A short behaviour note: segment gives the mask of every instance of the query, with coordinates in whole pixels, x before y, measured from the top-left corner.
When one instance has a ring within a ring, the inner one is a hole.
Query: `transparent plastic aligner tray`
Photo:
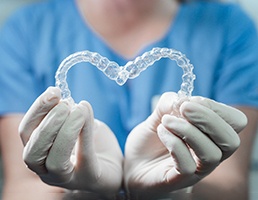
[[[144,53],[143,55],[136,57],[136,59],[128,62],[125,66],[119,66],[116,62],[110,61],[106,58],[95,52],[83,51],[72,54],[62,61],[56,73],[56,86],[61,89],[61,95],[63,100],[67,100],[70,102],[74,102],[71,96],[71,93],[68,87],[66,80],[68,70],[73,66],[78,63],[84,62],[88,62],[95,66],[105,74],[109,79],[116,81],[117,84],[122,85],[129,79],[133,79],[141,74],[140,73],[146,69],[154,63],[162,58],[168,58],[172,60],[176,61],[177,65],[182,68],[183,72],[182,78],[182,82],[180,90],[178,91],[179,101],[185,100],[186,98],[190,97],[192,92],[194,88],[193,83],[195,76],[193,73],[193,66],[183,53],[179,51],[173,49],[165,48],[153,48],[152,50]]]

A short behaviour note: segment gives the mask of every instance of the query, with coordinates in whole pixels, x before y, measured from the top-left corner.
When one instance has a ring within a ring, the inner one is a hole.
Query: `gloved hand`
[[[245,126],[247,122],[247,118],[243,113],[236,109],[209,99],[200,97],[191,97],[190,100],[182,103],[179,109],[181,117],[177,117],[172,115],[173,104],[178,98],[177,94],[171,92],[162,95],[155,110],[147,119],[132,130],[127,140],[125,150],[125,158],[124,175],[125,185],[132,199],[156,199],[164,194],[191,186],[206,176],[216,168],[223,160],[227,158],[238,148],[240,141],[238,134]]]
[[[123,156],[117,141],[111,130],[103,123],[94,119],[92,109],[89,103],[83,101],[73,107],[64,101],[60,101],[60,90],[54,87],[50,87],[35,101],[24,117],[19,128],[20,135],[25,146],[23,155],[25,162],[30,169],[39,175],[44,182],[51,185],[58,186],[73,190],[85,190],[99,194],[108,198],[112,198],[117,193],[121,186],[122,178],[122,164]]]

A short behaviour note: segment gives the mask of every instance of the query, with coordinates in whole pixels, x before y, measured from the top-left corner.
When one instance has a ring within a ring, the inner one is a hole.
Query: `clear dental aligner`
[[[67,100],[73,103],[74,102],[71,96],[71,93],[68,87],[66,80],[68,70],[73,66],[78,63],[84,62],[88,62],[95,66],[105,74],[109,78],[112,80],[115,80],[118,85],[122,85],[129,79],[133,79],[141,74],[140,73],[146,69],[154,63],[162,58],[168,58],[176,61],[177,65],[183,69],[181,89],[178,91],[179,101],[190,97],[192,92],[194,88],[193,83],[195,76],[193,73],[193,66],[183,53],[179,51],[173,49],[165,48],[153,48],[152,50],[144,53],[143,55],[139,56],[134,60],[129,62],[124,66],[119,66],[116,62],[110,61],[106,58],[95,52],[83,51],[72,54],[62,61],[56,73],[56,86],[61,89],[61,95],[63,100]]]

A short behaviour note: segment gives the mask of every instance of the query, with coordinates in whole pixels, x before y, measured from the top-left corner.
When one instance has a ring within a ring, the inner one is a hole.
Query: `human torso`
[[[206,10],[207,6],[197,3],[180,5],[175,16],[168,26],[163,26],[165,27],[162,32],[163,36],[153,37],[149,41],[147,45],[142,46],[146,41],[141,40],[137,41],[135,33],[126,39],[122,39],[123,47],[129,47],[136,41],[137,44],[129,54],[125,53],[118,53],[118,49],[105,40],[90,27],[85,22],[76,6],[75,1],[63,0],[61,4],[59,0],[58,0],[30,9],[32,14],[26,16],[31,20],[26,30],[28,35],[27,45],[31,54],[29,62],[31,67],[31,76],[35,88],[33,93],[24,91],[24,95],[26,98],[26,104],[32,103],[39,94],[40,94],[48,87],[55,84],[55,73],[58,66],[64,58],[73,53],[85,50],[96,52],[121,65],[125,65],[128,61],[145,52],[150,50],[154,47],[163,47],[172,48],[180,51],[186,55],[195,68],[194,72],[197,78],[194,84],[194,88],[193,95],[199,95],[220,100],[217,95],[217,91],[224,88],[217,88],[217,78],[220,78],[220,68],[221,50],[223,46],[224,26],[220,25],[223,15],[211,14]],[[95,117],[107,123],[117,136],[122,147],[131,129],[149,116],[152,111],[152,100],[163,93],[169,91],[177,92],[180,88],[182,71],[174,62],[168,59],[162,59],[140,74],[140,76],[132,80],[127,81],[124,86],[118,86],[114,81],[110,80],[100,71],[88,63],[80,64],[71,69],[68,74],[68,83],[73,97],[77,103],[84,98],[92,104]],[[209,21],[204,18],[200,18],[201,15],[210,17]],[[21,110],[25,112],[27,108],[25,105]],[[207,5],[210,11],[212,6]],[[198,28],[201,25],[202,29]],[[222,86],[226,88],[227,85]]]

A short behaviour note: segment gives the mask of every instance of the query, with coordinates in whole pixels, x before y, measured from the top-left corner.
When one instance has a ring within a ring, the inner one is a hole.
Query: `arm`
[[[250,108],[244,107],[238,107],[241,111],[245,113],[248,119],[248,123],[246,127],[240,134],[241,144],[239,148],[230,158],[226,160],[212,173],[197,184],[193,188],[194,199],[207,199],[212,200],[212,197],[217,200],[218,199],[225,199],[244,200],[248,199],[248,195],[249,189],[248,185],[249,183],[249,169],[252,150],[257,128],[258,116],[258,110]]]
[[[18,133],[18,126],[23,116],[21,115],[16,115],[4,116],[0,118],[0,130],[1,156],[3,161],[4,177],[4,183],[2,200],[7,200],[11,199],[15,200],[21,199],[34,200],[36,199],[41,200],[50,199],[56,200],[60,199],[61,193],[61,189],[44,184],[39,178],[26,167],[22,159],[22,155],[23,147],[21,140]]]

